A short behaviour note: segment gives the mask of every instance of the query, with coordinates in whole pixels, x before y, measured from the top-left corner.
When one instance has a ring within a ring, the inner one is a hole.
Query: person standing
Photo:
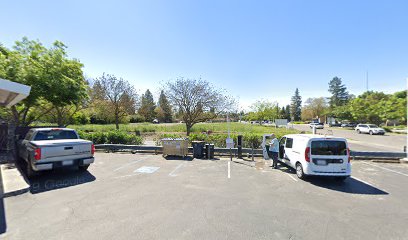
[[[279,141],[276,137],[275,134],[271,134],[271,137],[272,139],[270,143],[270,147],[269,150],[271,154],[271,159],[272,157],[273,162],[271,167],[274,167],[272,168],[277,169],[278,158],[279,152]]]

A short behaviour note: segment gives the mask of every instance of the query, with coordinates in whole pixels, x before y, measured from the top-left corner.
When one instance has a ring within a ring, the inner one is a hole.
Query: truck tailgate
[[[54,161],[59,161],[77,159],[83,158],[92,157],[91,149],[92,145],[92,142],[86,140],[78,139],[67,139],[67,140],[33,141],[31,142],[41,149],[41,161],[47,161],[45,162]]]

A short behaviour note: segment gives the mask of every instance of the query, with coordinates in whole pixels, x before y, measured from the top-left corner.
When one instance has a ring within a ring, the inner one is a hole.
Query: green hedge
[[[205,141],[206,143],[210,143],[215,145],[216,147],[225,148],[226,146],[226,139],[228,136],[228,134],[210,134],[210,135],[199,133],[191,133],[189,137],[188,138],[191,144],[191,141]],[[254,145],[254,148],[259,148],[262,142],[262,140],[263,134],[257,134],[245,133],[247,134],[243,134],[243,147],[246,148],[250,148]],[[160,138],[179,138],[186,137],[185,135],[177,134],[162,134]],[[238,134],[233,133],[229,136],[234,139],[235,146],[237,144],[237,140]],[[156,141],[156,145],[160,145],[160,140]]]
[[[96,132],[92,132],[78,131],[78,133],[82,139],[90,140],[94,142],[96,144],[105,144],[109,143],[114,144],[124,144],[139,145],[143,144],[143,138],[140,136],[135,135],[135,134],[122,131],[118,131]]]

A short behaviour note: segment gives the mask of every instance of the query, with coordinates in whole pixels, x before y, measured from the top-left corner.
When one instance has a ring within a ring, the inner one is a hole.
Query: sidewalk
[[[26,182],[25,178],[14,164],[9,163],[5,163],[0,166],[1,167],[0,172],[0,182],[3,186],[3,193],[1,197],[0,195],[1,198],[5,198],[22,194],[28,192],[30,188],[30,185]]]

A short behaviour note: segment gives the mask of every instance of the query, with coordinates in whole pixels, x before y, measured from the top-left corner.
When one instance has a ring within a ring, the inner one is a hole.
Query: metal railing
[[[156,154],[162,153],[162,146],[131,145],[115,144],[97,144],[95,146],[97,150],[102,150],[110,152],[126,151],[135,152],[155,153]],[[355,159],[400,159],[408,157],[406,152],[388,152],[366,151],[351,151],[351,156]],[[250,155],[254,154],[254,156],[262,156],[262,149],[242,148],[242,153],[246,155],[250,154]],[[230,148],[215,148],[214,151],[215,155],[219,156],[228,155],[230,154]],[[233,156],[237,156],[238,152],[238,148],[231,148]],[[193,153],[193,148],[189,146],[189,153]]]

